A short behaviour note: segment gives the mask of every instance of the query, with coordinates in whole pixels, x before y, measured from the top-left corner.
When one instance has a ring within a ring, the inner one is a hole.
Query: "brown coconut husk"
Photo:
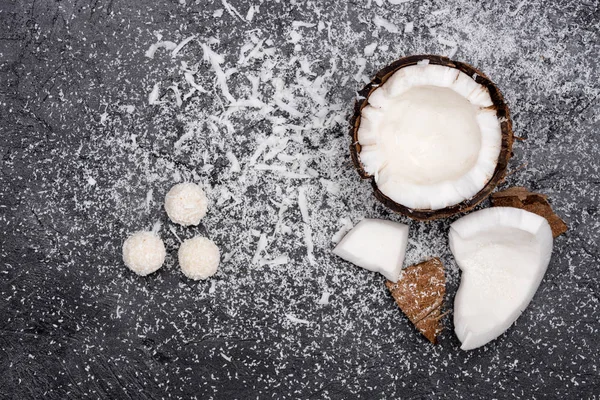
[[[487,76],[477,69],[465,63],[453,61],[446,57],[434,55],[416,55],[402,58],[385,67],[377,73],[370,83],[358,92],[360,99],[356,101],[353,115],[350,121],[350,135],[352,139],[350,151],[353,162],[362,179],[371,179],[375,197],[391,210],[417,220],[431,220],[448,217],[458,213],[469,211],[489,196],[496,186],[503,181],[509,160],[512,155],[512,147],[514,138],[509,110],[499,89]],[[493,103],[490,108],[495,109],[500,123],[502,135],[502,146],[495,170],[491,178],[476,195],[457,204],[439,210],[423,209],[411,209],[392,200],[379,190],[373,176],[366,173],[359,157],[361,146],[358,142],[358,129],[360,125],[362,109],[368,104],[368,99],[371,93],[387,81],[389,77],[399,69],[416,64],[426,58],[430,64],[441,65],[458,69],[471,77],[475,77],[475,81],[488,89]]]
[[[499,206],[520,208],[544,217],[548,222],[551,228],[552,232],[554,238],[566,232],[568,228],[566,224],[553,210],[545,195],[538,193],[529,192],[525,187],[513,187],[502,191],[492,194],[491,199],[492,206]]]
[[[405,268],[397,283],[386,281],[386,285],[399,307],[415,326],[431,343],[436,344],[437,335],[443,330],[440,320],[443,316],[441,310],[445,294],[445,287],[446,283],[443,264],[439,257]]]

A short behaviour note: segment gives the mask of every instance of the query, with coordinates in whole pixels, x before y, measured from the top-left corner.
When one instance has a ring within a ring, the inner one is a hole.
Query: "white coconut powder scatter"
[[[104,102],[80,128],[81,153],[57,145],[47,153],[52,162],[40,166],[35,186],[21,191],[27,201],[14,205],[56,248],[45,254],[55,276],[81,272],[81,305],[89,317],[71,328],[78,338],[88,329],[92,333],[75,352],[93,380],[101,350],[113,345],[115,355],[105,361],[122,371],[139,353],[165,359],[155,380],[177,398],[180,389],[197,382],[198,394],[224,395],[221,385],[253,376],[253,388],[277,387],[292,397],[335,397],[341,391],[316,380],[302,381],[292,374],[300,368],[329,372],[351,398],[370,393],[386,393],[386,397],[424,396],[421,378],[439,376],[447,397],[459,397],[449,382],[469,383],[474,375],[488,392],[524,397],[504,375],[524,379],[544,394],[537,378],[561,382],[573,389],[572,376],[582,386],[590,384],[595,376],[592,344],[580,341],[583,332],[597,331],[597,300],[587,286],[596,278],[586,266],[597,263],[593,206],[600,201],[589,185],[599,179],[594,152],[586,152],[593,137],[584,131],[579,114],[594,122],[598,75],[592,52],[592,31],[574,30],[575,20],[571,16],[562,28],[552,24],[551,4],[478,5],[473,2],[409,2],[398,4],[385,1],[310,5],[280,2],[286,16],[275,28],[264,22],[278,15],[270,2],[220,2],[201,8],[188,0],[189,13],[174,22],[157,18],[158,14],[138,15],[150,28],[133,27],[96,55],[114,69],[119,84],[114,93],[94,82],[92,74],[83,74],[90,90]],[[528,160],[531,166],[507,177],[507,185],[537,183],[561,216],[578,226],[577,232],[558,239],[550,268],[532,304],[506,338],[468,362],[454,348],[450,316],[438,347],[425,345],[388,295],[381,277],[350,265],[331,254],[332,247],[362,218],[383,218],[410,224],[405,267],[437,255],[444,262],[449,306],[459,283],[459,272],[447,246],[448,220],[422,224],[388,212],[373,196],[369,182],[360,180],[349,158],[348,122],[358,90],[382,67],[400,56],[455,51],[453,59],[470,62],[497,83],[512,108],[516,132],[529,137],[516,145],[514,168]],[[129,232],[150,228],[158,220],[164,225],[159,233],[167,252],[163,268],[143,279],[130,273],[121,261],[120,246]],[[212,206],[198,226],[184,227],[170,222],[161,204],[166,192],[177,182],[199,182]],[[198,235],[209,237],[223,253],[217,274],[206,281],[193,281],[180,274],[176,255],[181,242]],[[552,360],[552,376],[528,362],[549,353],[561,355]],[[113,315],[119,306],[122,340],[114,340],[118,326],[101,318],[105,306]],[[561,349],[566,349],[571,358],[587,357],[587,366],[566,367]],[[556,304],[566,304],[586,316],[567,321]],[[570,164],[581,169],[581,178],[565,179],[561,171]],[[156,47],[152,58],[145,55],[152,45],[169,38],[174,47]],[[64,109],[83,97],[65,91]],[[124,8],[114,7],[115,18],[134,21]],[[203,382],[196,381],[198,368],[211,364]],[[131,75],[123,67],[141,62],[144,68]],[[184,360],[192,370],[176,370],[174,360]],[[20,150],[30,155],[43,145],[43,141]],[[22,168],[7,156],[2,168]],[[68,124],[55,109],[53,125]],[[268,397],[267,390],[248,388],[257,397]],[[158,40],[150,31],[160,24],[163,37]],[[70,168],[84,163],[91,168],[83,173]],[[194,35],[172,58],[175,47]],[[6,233],[21,229],[14,224],[5,226]],[[570,64],[578,65],[578,74],[568,73]],[[585,47],[574,39],[577,35],[585,37]],[[72,188],[66,198],[61,187]],[[57,85],[51,95],[60,98]],[[573,111],[566,119],[564,106]],[[518,351],[526,346],[527,358]],[[434,15],[442,7],[449,12]]]

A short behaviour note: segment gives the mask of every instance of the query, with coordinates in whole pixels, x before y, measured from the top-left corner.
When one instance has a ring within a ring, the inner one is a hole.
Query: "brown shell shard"
[[[520,208],[534,213],[543,217],[547,220],[551,227],[554,238],[566,232],[568,228],[566,224],[553,210],[547,199],[547,196],[542,194],[529,192],[525,187],[513,187],[502,191],[492,194],[491,199],[492,206],[499,206]]]
[[[401,277],[397,283],[386,281],[386,285],[399,307],[415,326],[431,343],[435,344],[437,335],[441,332],[442,328],[440,321],[441,317],[441,309],[445,293],[446,284],[443,265],[438,257],[412,266],[403,270]]]

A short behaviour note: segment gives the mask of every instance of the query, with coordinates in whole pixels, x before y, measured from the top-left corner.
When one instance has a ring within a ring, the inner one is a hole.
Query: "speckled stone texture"
[[[598,1],[492,1],[436,0],[320,2],[272,1],[6,0],[0,1],[0,397],[9,399],[312,398],[352,399],[597,398],[600,391],[600,243],[600,158],[600,14]],[[485,72],[502,89],[511,110],[518,140],[503,189],[517,185],[548,195],[555,211],[568,223],[569,231],[555,240],[552,262],[532,303],[509,331],[483,348],[465,353],[453,333],[451,311],[436,347],[428,343],[399,311],[380,276],[349,265],[331,254],[331,238],[345,222],[357,223],[363,217],[391,219],[411,224],[406,266],[437,255],[444,262],[448,282],[445,310],[450,310],[461,276],[447,245],[448,220],[420,224],[392,214],[374,199],[369,183],[360,180],[349,159],[348,121],[355,95],[373,73],[401,56],[426,53],[441,54],[466,62]],[[174,182],[193,181],[203,185],[213,206],[199,227],[185,228],[169,223],[161,204],[165,194]],[[157,226],[168,250],[164,268],[145,278],[134,275],[121,262],[121,246],[128,233]],[[217,242],[224,256],[218,274],[209,281],[193,282],[182,275],[175,259],[180,240],[203,234]],[[152,59],[143,55],[158,38],[176,43],[196,35],[174,58],[162,47]],[[208,93],[190,93],[185,68]],[[297,198],[303,186],[309,215],[302,215]],[[159,84],[159,104],[148,105],[148,94]],[[229,151],[239,160],[242,172],[232,172]],[[202,45],[223,57],[205,60]],[[266,250],[255,255],[260,235],[266,238]],[[256,100],[250,108],[234,102],[246,99]],[[324,292],[330,293],[329,304],[318,304]],[[364,48],[376,42],[373,56]],[[181,92],[182,104],[177,106],[176,89]]]

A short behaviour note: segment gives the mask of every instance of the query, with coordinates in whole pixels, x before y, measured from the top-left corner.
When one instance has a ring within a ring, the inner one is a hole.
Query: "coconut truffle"
[[[126,266],[135,273],[141,276],[145,276],[158,270],[164,262],[166,254],[165,247],[162,240],[153,232],[145,231],[137,231],[126,239],[123,245],[123,259]]]
[[[185,240],[181,245],[178,252],[179,263],[182,271],[188,278],[195,280],[207,279],[216,273],[220,260],[220,253],[219,249],[215,243],[209,239],[201,236],[197,236],[193,238]]]
[[[172,187],[165,197],[165,209],[172,222],[185,226],[198,225],[200,221],[206,214],[208,207],[208,200],[201,187],[193,183],[181,183]]]

